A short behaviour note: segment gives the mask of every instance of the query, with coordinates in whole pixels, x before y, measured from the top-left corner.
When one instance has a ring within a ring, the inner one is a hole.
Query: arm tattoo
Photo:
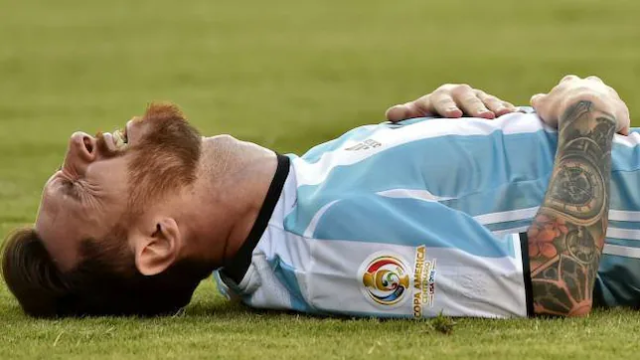
[[[535,314],[567,316],[587,314],[592,307],[592,295],[607,227],[611,165],[611,152],[616,123],[614,116],[597,109],[590,101],[579,101],[566,111],[560,122],[558,147],[553,171],[544,201],[528,232],[530,261],[532,274],[534,308]]]

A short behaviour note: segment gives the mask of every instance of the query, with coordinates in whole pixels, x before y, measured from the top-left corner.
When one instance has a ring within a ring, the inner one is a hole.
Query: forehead
[[[51,255],[61,268],[72,268],[79,258],[79,250],[81,241],[87,239],[99,240],[105,237],[121,218],[126,208],[127,202],[127,180],[126,160],[122,157],[97,162],[90,165],[82,181],[75,185],[77,197],[70,195],[58,173],[54,174],[45,184],[36,221],[35,228]]]

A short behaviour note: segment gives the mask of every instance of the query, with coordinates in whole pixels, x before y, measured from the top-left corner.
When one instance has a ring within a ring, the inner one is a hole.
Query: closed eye
[[[70,180],[65,178],[61,178],[60,181],[62,185],[61,190],[63,194],[68,196],[74,199],[75,200],[80,201],[80,196],[78,192],[78,190],[73,181]]]

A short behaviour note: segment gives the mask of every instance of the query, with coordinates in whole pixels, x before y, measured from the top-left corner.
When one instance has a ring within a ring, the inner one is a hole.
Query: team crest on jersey
[[[400,256],[386,252],[378,252],[371,255],[363,262],[358,273],[358,277],[361,281],[363,295],[375,304],[387,307],[394,307],[401,304],[408,298],[412,298],[411,307],[414,317],[421,318],[425,309],[433,307],[436,293],[436,258],[427,258],[427,250],[425,246],[416,247],[414,265],[410,267],[407,262]]]
[[[365,260],[359,272],[359,277],[362,281],[363,291],[367,297],[376,304],[387,306],[394,306],[400,304],[407,296],[410,285],[410,268],[404,260],[398,256],[394,256],[382,253],[376,253]]]

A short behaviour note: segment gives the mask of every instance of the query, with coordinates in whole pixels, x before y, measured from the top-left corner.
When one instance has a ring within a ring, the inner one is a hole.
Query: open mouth
[[[128,145],[128,139],[126,127],[125,128],[117,130],[115,130],[112,134],[114,142],[115,145],[118,150],[122,150],[126,148]]]

